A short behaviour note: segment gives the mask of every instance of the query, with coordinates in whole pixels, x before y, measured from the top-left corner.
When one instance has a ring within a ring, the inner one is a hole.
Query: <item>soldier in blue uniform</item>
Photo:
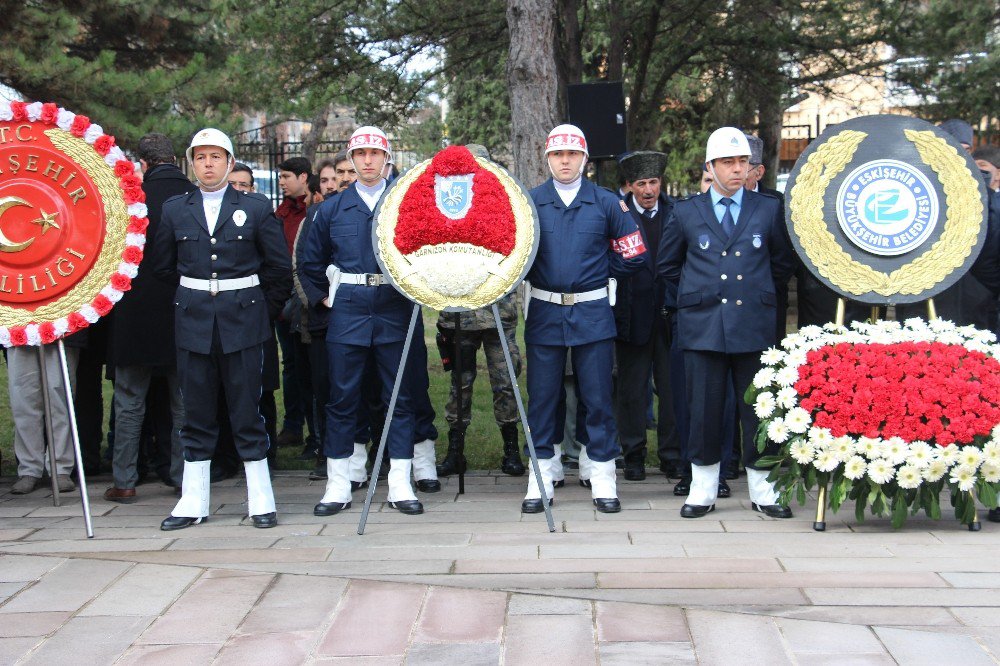
[[[688,450],[692,474],[690,493],[680,513],[685,518],[701,517],[713,510],[718,492],[726,384],[730,378],[736,397],[742,397],[760,366],[760,352],[776,343],[776,285],[788,280],[794,266],[792,251],[782,229],[779,203],[775,198],[744,190],[751,152],[746,136],[736,128],[724,127],[713,132],[707,143],[706,164],[714,180],[708,192],[676,203],[664,231],[658,255],[658,274],[677,287],[677,338],[684,355],[690,422]],[[773,484],[767,481],[768,471],[755,466],[761,456],[754,441],[759,422],[751,405],[737,399],[743,435],[743,461],[747,471],[752,508],[771,517],[790,518],[791,510],[778,504]]]
[[[314,509],[314,515],[329,516],[351,507],[350,457],[355,453],[355,440],[361,396],[361,386],[367,360],[374,360],[384,403],[388,404],[399,366],[413,304],[390,284],[380,271],[372,244],[372,227],[375,208],[387,185],[381,173],[391,158],[388,139],[381,129],[363,126],[354,132],[348,146],[348,154],[359,180],[321,205],[309,230],[304,250],[302,272],[320,290],[328,289],[328,295],[317,302],[330,309],[326,340],[329,366],[330,396],[326,408],[327,423],[324,447],[327,460],[327,482],[324,496]],[[403,381],[398,396],[387,442],[390,461],[388,500],[391,507],[410,515],[424,512],[409,482],[413,462],[415,418],[411,387],[413,382]],[[420,318],[413,337],[418,339],[424,335]]]
[[[591,488],[594,504],[600,512],[620,512],[615,479],[615,459],[619,452],[612,407],[612,377],[615,325],[612,309],[614,294],[613,274],[623,276],[640,270],[647,258],[642,236],[626,205],[614,194],[582,178],[588,152],[583,131],[572,125],[559,125],[549,133],[545,151],[552,178],[529,192],[539,214],[540,240],[536,259],[528,274],[524,311],[529,403],[528,420],[533,435],[547,497],[552,498],[553,474],[560,463],[554,456],[554,445],[563,439],[563,422],[559,417],[559,399],[568,349],[572,349],[572,362],[582,404],[586,411],[587,454],[591,462]],[[521,511],[534,514],[544,510],[541,492],[532,473]]]
[[[255,527],[268,528],[278,524],[266,457],[270,444],[259,407],[262,382],[263,343],[271,337],[270,323],[292,291],[291,260],[279,225],[265,196],[240,192],[228,186],[228,175],[235,163],[231,140],[221,131],[209,128],[197,133],[186,153],[198,181],[199,189],[166,201],[156,237],[153,270],[158,277],[179,285],[174,299],[178,374],[186,417],[179,436],[185,449],[181,499],[160,528],[166,530],[181,529],[208,519],[210,467],[218,436],[218,396],[221,389],[225,397],[237,451],[244,462],[248,492],[248,511]]]

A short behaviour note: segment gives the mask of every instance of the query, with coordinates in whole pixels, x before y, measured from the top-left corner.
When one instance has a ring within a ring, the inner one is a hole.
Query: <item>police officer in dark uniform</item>
[[[681,517],[701,517],[713,510],[718,491],[726,383],[730,379],[736,396],[742,396],[760,366],[760,352],[776,343],[775,322],[777,301],[774,286],[789,279],[793,264],[790,247],[783,231],[778,202],[773,198],[744,190],[751,151],[746,136],[736,128],[724,127],[714,131],[707,142],[706,163],[713,176],[712,188],[706,193],[676,203],[664,232],[658,256],[658,273],[677,287],[678,342],[684,350],[690,420],[688,449],[692,470],[690,493],[681,511]],[[791,518],[791,510],[778,504],[773,484],[767,481],[768,470],[755,468],[760,455],[754,442],[759,422],[751,406],[738,399],[743,438],[743,456],[753,509],[772,517]]]
[[[154,272],[161,278],[177,284],[175,317],[178,373],[186,418],[180,433],[185,456],[181,498],[160,529],[177,530],[206,520],[209,512],[210,461],[218,439],[218,401],[221,389],[227,403],[235,446],[244,463],[248,492],[248,511],[255,527],[266,528],[278,524],[266,457],[270,445],[259,406],[262,381],[263,343],[271,337],[270,314],[276,314],[291,292],[291,259],[269,201],[261,195],[242,193],[227,185],[228,176],[235,163],[231,140],[219,130],[209,128],[196,133],[186,154],[198,180],[199,190],[167,200],[156,237]]]
[[[327,482],[324,496],[314,509],[314,515],[329,516],[351,507],[350,459],[355,452],[355,435],[357,430],[363,377],[368,360],[374,361],[384,404],[388,404],[400,363],[413,304],[388,283],[380,271],[371,242],[375,208],[387,185],[382,173],[391,158],[389,142],[383,130],[368,126],[356,129],[349,142],[348,153],[359,179],[340,193],[321,204],[305,243],[302,274],[320,290],[329,289],[323,303],[329,310],[329,324],[326,337],[329,367],[330,395],[326,408],[327,423],[324,445],[327,462]],[[410,515],[424,512],[414,493],[409,479],[413,465],[415,418],[410,381],[403,381],[398,395],[387,441],[390,460],[388,506]],[[420,319],[413,336],[419,340],[424,333]],[[433,447],[429,464],[433,467]]]
[[[681,451],[672,404],[670,350],[671,335],[668,321],[661,316],[664,299],[664,283],[656,277],[655,255],[673,202],[661,191],[661,178],[668,157],[664,154],[652,151],[635,151],[620,161],[630,192],[623,198],[648,250],[649,258],[644,268],[619,282],[614,310],[617,332],[615,347],[618,372],[615,397],[615,414],[624,457],[624,476],[626,480],[641,480],[645,478],[647,389],[651,376],[659,396],[657,419],[657,447],[661,466],[678,467],[681,463]]]
[[[551,498],[554,470],[560,463],[554,456],[554,445],[563,440],[563,425],[558,406],[568,349],[572,349],[572,362],[586,419],[588,457],[591,461],[591,490],[595,507],[602,512],[620,512],[615,479],[615,459],[619,453],[612,408],[612,374],[615,328],[611,306],[614,292],[613,275],[624,276],[642,269],[647,256],[642,237],[624,202],[610,192],[582,178],[588,154],[586,139],[580,129],[572,125],[559,125],[549,133],[545,151],[552,178],[529,192],[538,212],[540,231],[539,251],[527,276],[528,288],[524,305],[529,403],[528,420],[535,442],[547,498]],[[521,511],[536,514],[544,510],[541,492],[532,473]]]

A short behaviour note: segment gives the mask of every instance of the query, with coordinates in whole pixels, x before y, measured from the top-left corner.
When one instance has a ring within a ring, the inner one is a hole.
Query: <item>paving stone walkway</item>
[[[100,499],[109,479],[92,480],[90,490],[96,538],[86,540],[76,492],[55,508],[46,488],[22,497],[8,494],[12,479],[0,480],[0,664],[479,664],[726,664],[995,664],[1000,658],[1000,525],[988,523],[976,534],[951,521],[914,520],[898,532],[879,519],[856,525],[850,505],[829,519],[825,534],[811,530],[813,505],[797,508],[795,519],[775,522],[749,510],[745,481],[732,482],[734,498],[719,501],[717,512],[697,521],[679,518],[680,501],[660,474],[640,483],[618,482],[624,510],[615,516],[595,513],[585,490],[570,476],[555,502],[556,534],[547,532],[543,515],[523,516],[518,512],[525,480],[485,474],[468,475],[465,495],[457,495],[457,479],[446,480],[443,493],[422,496],[427,513],[406,517],[384,506],[384,487],[377,493],[365,536],[356,535],[362,495],[347,513],[323,520],[310,514],[323,489],[300,473],[279,473],[275,480],[280,526],[258,531],[247,525],[242,479],[212,485],[212,517],[207,524],[168,534],[157,528],[176,500],[168,488],[155,484],[140,486],[138,503],[118,506]]]

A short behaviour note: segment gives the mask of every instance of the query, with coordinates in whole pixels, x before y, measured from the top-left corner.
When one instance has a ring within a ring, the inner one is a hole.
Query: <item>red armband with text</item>
[[[619,254],[626,259],[632,258],[647,252],[640,232],[637,231],[620,238],[611,240],[611,246],[613,251]]]

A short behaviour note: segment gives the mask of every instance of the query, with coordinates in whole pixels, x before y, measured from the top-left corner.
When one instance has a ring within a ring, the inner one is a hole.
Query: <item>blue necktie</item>
[[[643,217],[648,220],[653,218],[654,214],[655,213],[651,210],[648,209],[643,211]]]
[[[731,237],[735,229],[735,222],[730,209],[730,205],[734,203],[732,199],[728,197],[724,197],[719,200],[726,208],[721,222],[723,231],[727,237]]]

